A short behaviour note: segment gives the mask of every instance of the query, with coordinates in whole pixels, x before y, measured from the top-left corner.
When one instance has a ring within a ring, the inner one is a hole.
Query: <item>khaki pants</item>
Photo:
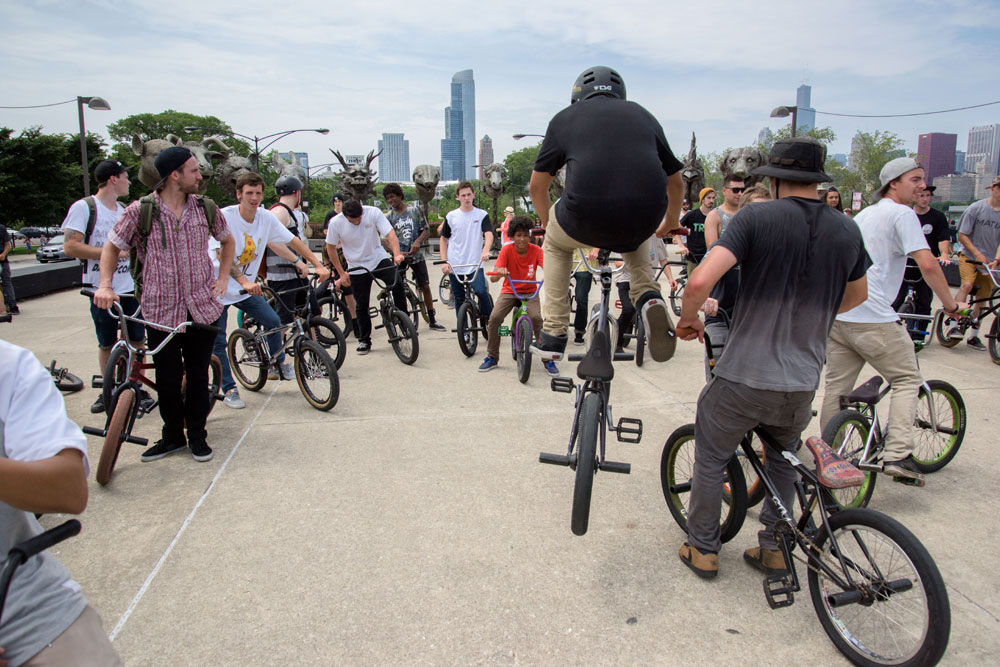
[[[543,318],[543,331],[549,335],[561,337],[566,336],[570,317],[569,288],[573,251],[587,245],[571,238],[557,223],[554,205],[550,213],[543,246],[545,267]],[[637,304],[640,297],[647,292],[660,293],[660,284],[654,281],[647,238],[636,250],[622,254],[627,269],[631,275],[630,296],[632,302]]]
[[[80,667],[120,667],[124,664],[105,633],[100,616],[89,604],[76,620],[48,646],[24,663],[22,667],[63,667],[67,665],[74,665]]]
[[[914,423],[919,389],[922,383],[912,342],[903,326],[896,323],[856,323],[835,321],[828,341],[825,389],[821,415],[821,427],[825,426],[840,409],[839,398],[850,394],[866,361],[892,386],[888,421],[891,425],[885,445],[884,461],[898,461],[912,454]]]

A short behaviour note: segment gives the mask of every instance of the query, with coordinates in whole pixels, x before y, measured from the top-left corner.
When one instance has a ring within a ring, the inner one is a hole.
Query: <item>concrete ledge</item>
[[[38,263],[32,264],[22,262],[11,266],[11,275],[16,297],[20,300],[70,288],[81,284],[82,268],[78,260],[43,264]]]

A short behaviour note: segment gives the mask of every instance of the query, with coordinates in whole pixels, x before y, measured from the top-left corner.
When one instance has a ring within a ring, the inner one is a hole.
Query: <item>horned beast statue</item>
[[[744,147],[731,149],[724,154],[719,165],[723,178],[731,174],[742,179],[748,187],[754,185],[763,179],[759,176],[753,176],[752,172],[758,167],[767,163],[768,158],[762,151],[753,147]]]
[[[216,137],[207,137],[200,142],[194,141],[184,141],[175,135],[169,134],[164,138],[144,141],[139,135],[133,135],[132,142],[132,150],[140,158],[139,181],[151,189],[156,186],[160,179],[154,165],[155,158],[163,150],[172,146],[184,146],[191,151],[196,160],[203,179],[199,188],[199,194],[204,194],[214,173],[213,160],[222,160],[231,154],[232,150]]]
[[[440,177],[440,171],[438,166],[424,164],[416,167],[413,172],[412,177],[417,193],[418,197],[422,203],[423,212],[425,219],[428,217],[429,209],[429,203],[436,195],[436,190]]]
[[[349,165],[339,152],[330,149],[333,154],[340,162],[344,169],[343,187],[350,192],[352,198],[362,201],[374,193],[374,186],[378,181],[377,172],[371,169],[372,162],[382,151],[376,153],[371,150],[366,158],[365,166],[355,165]]]
[[[688,155],[683,164],[681,174],[684,186],[683,193],[683,198],[691,203],[692,207],[696,207],[701,190],[705,187],[705,172],[703,164],[696,151],[696,138],[694,133],[692,133],[692,140]]]

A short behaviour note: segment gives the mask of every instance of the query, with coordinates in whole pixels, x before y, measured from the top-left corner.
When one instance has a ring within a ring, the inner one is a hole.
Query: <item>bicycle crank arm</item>
[[[625,474],[630,474],[630,463],[608,461],[599,462],[598,468],[603,471]]]
[[[873,595],[877,599],[886,600],[894,594],[910,590],[913,586],[913,582],[909,579],[904,578],[888,582],[878,587],[877,592],[866,594],[858,590],[845,591],[829,595],[826,599],[832,607],[838,607],[870,601]]]

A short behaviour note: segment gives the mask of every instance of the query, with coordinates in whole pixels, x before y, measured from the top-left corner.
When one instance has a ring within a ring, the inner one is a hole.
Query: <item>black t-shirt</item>
[[[690,230],[689,235],[685,238],[690,260],[696,263],[700,263],[707,250],[705,240],[705,223],[707,216],[698,208],[690,211],[681,219],[680,224]]]
[[[944,241],[950,241],[950,232],[947,217],[939,210],[932,208],[924,214],[917,214],[921,224],[923,232],[932,253],[936,257],[940,256],[939,242]]]
[[[821,201],[790,196],[780,200],[748,204],[736,214],[711,252],[722,246],[734,254],[741,269],[740,283],[730,336],[715,371],[718,376],[759,389],[774,391],[815,391],[825,359],[827,339],[848,282],[859,280],[871,265],[859,227],[854,221]]]
[[[659,123],[648,111],[636,103],[605,96],[598,96],[572,105],[559,112],[549,123],[534,169],[554,175],[565,164],[567,168],[565,190],[556,205],[556,216],[559,224],[568,235],[585,246],[605,248],[619,252],[634,250],[651,236],[662,220],[667,207],[666,187],[667,177],[683,168],[672,152]]]
[[[2,254],[3,248],[6,244],[12,240],[9,234],[7,229],[4,225],[0,224],[0,252]],[[8,261],[6,257],[1,261]]]

